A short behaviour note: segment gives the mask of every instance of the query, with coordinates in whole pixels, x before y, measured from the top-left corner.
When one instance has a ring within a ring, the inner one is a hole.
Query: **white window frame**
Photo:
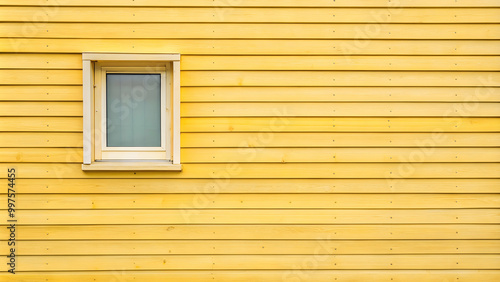
[[[165,170],[180,171],[182,168],[180,164],[180,54],[130,54],[108,53],[82,53],[83,63],[83,137],[84,161],[81,170]],[[133,147],[129,148],[121,147],[106,147],[106,127],[103,122],[106,116],[106,73],[153,73],[161,75],[161,107],[162,111],[161,118],[161,133],[162,141],[161,147],[152,148],[148,147],[143,148]]]
[[[123,160],[132,159],[171,160],[171,154],[170,150],[166,150],[170,145],[170,122],[171,118],[167,118],[171,106],[166,101],[170,101],[170,97],[171,91],[167,91],[167,88],[171,88],[170,80],[166,78],[170,75],[170,68],[169,64],[161,66],[155,66],[155,68],[145,67],[107,66],[115,64],[97,62],[95,66],[96,90],[95,88],[96,103],[100,103],[101,113],[96,112],[95,117],[95,131],[102,133],[100,138],[95,138],[96,159],[103,160],[108,160],[117,159]],[[110,73],[129,73],[160,74],[161,76],[161,133],[161,146],[156,148],[146,147],[107,147],[107,128],[103,122],[106,118],[107,103],[106,100],[106,75]]]

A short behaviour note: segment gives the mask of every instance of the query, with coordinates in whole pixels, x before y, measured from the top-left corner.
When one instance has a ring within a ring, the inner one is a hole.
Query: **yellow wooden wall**
[[[153,0],[0,0],[0,168],[2,180],[0,246],[1,259],[0,281],[425,281],[500,281],[500,105],[500,0]],[[181,53],[181,150],[182,172],[82,172],[82,77],[81,52]],[[16,276],[6,273],[7,238],[6,179],[9,166],[17,169],[18,264]]]

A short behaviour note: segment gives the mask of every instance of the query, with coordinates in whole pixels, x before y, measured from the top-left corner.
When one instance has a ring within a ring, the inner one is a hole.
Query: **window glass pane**
[[[106,107],[107,147],[161,147],[161,74],[106,74]]]

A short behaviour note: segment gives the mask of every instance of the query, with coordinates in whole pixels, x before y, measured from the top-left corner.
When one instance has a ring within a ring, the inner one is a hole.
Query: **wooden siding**
[[[0,0],[0,178],[7,178],[7,168],[17,168],[17,275],[7,274],[7,188],[0,191],[0,251],[1,259],[0,281],[380,281],[500,281],[500,0],[473,0],[171,0],[47,0]],[[82,172],[82,52],[181,53],[181,172]]]

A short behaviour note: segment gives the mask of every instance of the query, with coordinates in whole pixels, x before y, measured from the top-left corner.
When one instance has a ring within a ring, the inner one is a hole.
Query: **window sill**
[[[160,162],[97,162],[90,164],[82,164],[82,170],[85,171],[181,171],[183,166],[179,164],[175,165],[170,163]]]

